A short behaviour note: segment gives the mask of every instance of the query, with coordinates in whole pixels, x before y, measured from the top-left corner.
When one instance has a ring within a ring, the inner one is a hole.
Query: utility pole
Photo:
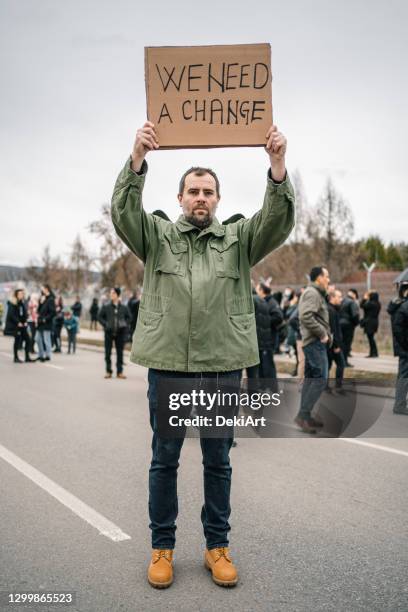
[[[367,291],[370,291],[371,289],[371,274],[375,267],[376,267],[376,263],[374,261],[370,266],[365,262],[363,262],[363,265],[367,273]]]

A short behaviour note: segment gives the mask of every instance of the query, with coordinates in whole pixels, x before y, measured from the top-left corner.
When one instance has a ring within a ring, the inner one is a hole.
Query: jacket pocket
[[[239,271],[239,246],[238,237],[236,236],[227,236],[222,239],[214,239],[209,242],[215,267],[216,276],[221,277],[227,277],[236,279],[240,278]]]
[[[158,327],[161,322],[163,315],[162,313],[152,312],[147,311],[139,307],[138,324],[140,319],[140,324],[143,330],[154,329]]]
[[[174,241],[170,240],[165,236],[161,242],[157,262],[154,271],[169,274],[177,274],[175,275],[185,276],[187,267],[188,246],[186,242],[180,240]]]
[[[249,332],[254,324],[255,321],[254,314],[242,314],[238,315],[230,315],[230,320],[233,326],[239,331],[245,333]]]

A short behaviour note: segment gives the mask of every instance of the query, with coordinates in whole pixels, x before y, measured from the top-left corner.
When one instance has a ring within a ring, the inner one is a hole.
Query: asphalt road
[[[179,475],[179,510],[174,585],[163,592],[152,589],[145,579],[150,552],[147,510],[147,479],[150,456],[150,437],[146,391],[146,370],[133,365],[126,367],[127,380],[104,380],[103,356],[100,351],[79,349],[76,356],[58,355],[48,364],[12,364],[10,339],[0,337],[0,591],[75,591],[77,604],[66,609],[87,612],[183,610],[288,611],[408,611],[408,486],[408,417],[391,415],[391,400],[373,396],[366,401],[384,403],[383,417],[390,438],[364,438],[357,441],[311,438],[296,432],[294,438],[242,438],[231,452],[233,469],[231,550],[241,578],[237,588],[225,590],[213,584],[202,560],[204,547],[200,519],[202,499],[201,455],[197,439],[185,439]],[[63,607],[37,606],[3,606],[2,610],[57,610]]]

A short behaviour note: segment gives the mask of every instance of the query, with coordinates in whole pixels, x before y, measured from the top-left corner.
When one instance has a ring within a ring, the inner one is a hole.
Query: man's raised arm
[[[155,238],[155,223],[151,215],[145,212],[142,205],[142,194],[147,168],[145,157],[148,152],[159,148],[158,140],[152,122],[146,122],[142,128],[137,131],[132,153],[130,158],[119,175],[115,185],[111,206],[111,212],[113,224],[118,235],[133,253],[145,262],[149,251]]]
[[[293,228],[295,216],[295,198],[294,191],[286,171],[285,158],[287,142],[285,137],[274,124],[267,132],[265,150],[268,155],[270,163],[270,169],[268,170],[267,185],[262,209],[251,218],[242,223],[242,239],[248,241],[248,253],[251,267],[258,262],[270,252],[279,246],[286,240]]]

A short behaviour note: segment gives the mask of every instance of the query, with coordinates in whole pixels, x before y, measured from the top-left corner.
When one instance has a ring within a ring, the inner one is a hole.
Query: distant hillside
[[[5,282],[10,282],[25,279],[25,267],[12,266],[8,265],[0,265],[0,283]],[[91,271],[90,276],[92,282],[98,282],[100,278],[100,273]]]
[[[22,279],[25,268],[21,267],[5,265],[0,265],[0,282],[16,281]]]

